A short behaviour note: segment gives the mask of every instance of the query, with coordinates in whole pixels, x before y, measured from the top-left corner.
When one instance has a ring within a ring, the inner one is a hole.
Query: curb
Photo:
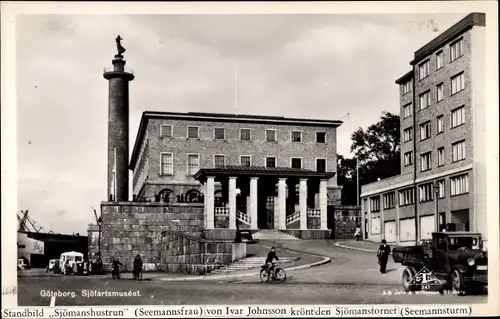
[[[193,276],[186,277],[182,278],[156,278],[152,280],[171,281],[195,281],[212,280],[229,279],[243,277],[254,276],[257,274],[252,272],[253,273],[248,273],[238,274],[238,273],[223,275]],[[326,264],[331,262],[331,258],[329,257],[311,254],[294,251],[293,250],[283,249],[284,251],[296,254],[308,255],[311,256],[324,258],[321,261],[309,264],[287,268],[286,271],[293,271],[308,268],[315,267]],[[264,245],[257,244],[260,246],[268,248],[270,249],[271,247]]]
[[[344,245],[338,242],[337,241],[334,245],[338,247],[346,249],[362,251],[367,252],[377,252],[377,250],[370,249],[360,248]]]
[[[253,276],[257,276],[257,273],[246,273],[240,274],[234,273],[236,274],[230,274],[222,276],[218,275],[198,276],[187,277],[181,278],[156,278],[152,280],[171,281],[195,281],[212,280],[231,279],[235,278]],[[289,268],[286,269],[286,271],[293,271],[307,268],[316,267],[321,265],[326,264],[331,262],[331,258],[327,257],[323,257],[323,260],[310,264],[303,265]]]

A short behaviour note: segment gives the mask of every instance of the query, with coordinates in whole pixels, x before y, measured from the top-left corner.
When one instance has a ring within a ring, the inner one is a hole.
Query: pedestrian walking
[[[356,241],[359,241],[361,236],[361,229],[358,227],[357,226],[354,234],[355,239],[356,237]]]
[[[379,248],[377,255],[380,267],[380,272],[383,274],[387,273],[386,272],[386,268],[388,260],[388,258],[391,252],[391,250],[385,239],[383,241],[382,239],[382,244]]]

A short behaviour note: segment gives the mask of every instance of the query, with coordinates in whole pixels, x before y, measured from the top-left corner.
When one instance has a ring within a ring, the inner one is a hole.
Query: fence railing
[[[249,225],[250,225],[251,218],[247,214],[240,211],[236,211],[237,219]]]
[[[229,208],[227,207],[215,207],[214,210],[214,214],[218,216],[222,216],[229,215]]]
[[[311,208],[308,208],[307,211],[307,216],[310,217],[320,217],[321,215],[321,210],[319,209],[313,208],[315,209]]]
[[[300,212],[295,212],[297,213],[294,213],[286,217],[286,222],[287,226],[289,224],[297,221],[300,220]]]

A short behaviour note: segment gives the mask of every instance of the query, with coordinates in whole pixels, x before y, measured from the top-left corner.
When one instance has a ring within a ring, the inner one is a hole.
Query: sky
[[[86,234],[88,224],[96,221],[91,207],[99,209],[100,202],[106,199],[108,83],[102,76],[103,68],[111,66],[111,61],[116,52],[115,38],[119,33],[123,39],[122,44],[127,50],[124,55],[128,67],[134,70],[136,77],[130,84],[130,153],[133,147],[142,111],[216,112],[343,120],[337,136],[338,153],[349,157],[350,135],[357,127],[365,128],[377,122],[382,111],[399,113],[399,90],[394,80],[409,71],[414,52],[466,15],[460,14],[382,15],[334,15],[98,15],[21,15],[16,21],[17,150],[18,168],[18,210],[29,209],[31,218],[47,232]]]

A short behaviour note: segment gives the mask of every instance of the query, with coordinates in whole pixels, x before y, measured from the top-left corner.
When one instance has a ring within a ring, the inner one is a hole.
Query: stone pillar
[[[237,197],[236,190],[236,177],[229,177],[229,194],[228,198],[229,214],[229,229],[236,229],[236,195]]]
[[[125,61],[121,55],[117,55],[113,61],[113,69],[107,69],[102,76],[109,81],[108,118],[108,166],[107,191],[106,198],[108,199],[110,195],[113,195],[113,201],[129,201],[129,194],[128,190],[129,186],[129,82],[135,79],[132,73],[125,71]]]
[[[327,180],[321,180],[320,183],[319,197],[320,219],[320,229],[323,230],[327,230]]]
[[[206,229],[214,229],[214,177],[207,177],[207,179],[205,189],[205,207],[206,225]]]
[[[258,229],[258,225],[257,221],[258,217],[258,203],[257,199],[258,189],[258,177],[251,177],[250,182],[250,202],[249,200],[250,205],[249,214],[251,225],[251,229]]]
[[[307,228],[307,179],[300,179],[299,188],[299,199],[300,229],[302,230],[306,230]]]
[[[277,218],[278,217],[275,221],[275,226],[277,226],[277,229],[286,229],[286,178],[280,178],[278,184],[278,203],[279,201]]]

